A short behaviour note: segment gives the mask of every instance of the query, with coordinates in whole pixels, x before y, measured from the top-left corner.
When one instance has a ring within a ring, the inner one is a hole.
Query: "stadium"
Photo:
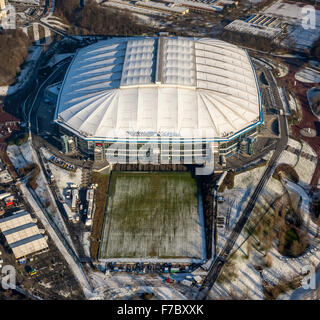
[[[194,157],[208,154],[231,155],[238,150],[243,141],[254,143],[258,126],[263,123],[263,116],[260,91],[255,70],[247,51],[229,43],[216,39],[161,36],[152,37],[113,38],[109,40],[103,40],[78,50],[66,73],[57,98],[54,120],[65,143],[71,141],[82,152],[98,161],[107,160],[107,152],[116,148],[118,156],[128,159],[132,152],[131,145],[139,148],[147,143],[153,146],[148,150],[154,154],[161,155],[161,159],[177,160],[183,163],[194,163]]]

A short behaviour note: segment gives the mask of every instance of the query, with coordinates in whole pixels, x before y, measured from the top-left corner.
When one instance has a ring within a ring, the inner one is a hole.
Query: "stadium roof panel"
[[[69,68],[65,77],[58,99],[55,118],[58,123],[89,140],[111,140],[116,137],[125,139],[129,132],[154,132],[160,135],[170,132],[176,137],[186,138],[213,138],[220,139],[262,122],[261,100],[256,76],[249,57],[245,50],[231,44],[215,39],[168,37],[135,37],[133,38],[119,38],[101,41],[79,50]]]

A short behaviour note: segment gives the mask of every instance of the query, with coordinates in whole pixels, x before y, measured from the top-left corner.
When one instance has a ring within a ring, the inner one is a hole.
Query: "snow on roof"
[[[165,5],[167,4],[163,3],[148,1],[138,1],[137,0],[136,5],[141,6],[143,6],[156,9],[168,11],[174,13],[178,13],[182,14],[187,12],[188,10],[188,8],[180,6],[174,6],[170,7]]]
[[[36,234],[31,236],[9,244],[9,246],[12,250],[14,254],[16,259],[23,257],[35,252],[48,248],[48,246],[45,238],[40,234]]]
[[[225,3],[221,1],[212,1],[202,2],[191,0],[162,0],[165,1],[167,3],[173,3],[177,5],[182,5],[191,8],[200,9],[208,11],[216,11],[214,12],[220,11],[223,9],[224,5],[229,4],[234,2],[235,1],[225,2]],[[217,3],[217,4],[214,3],[218,2]]]
[[[12,2],[23,3],[32,5],[36,5],[39,6],[40,4],[40,0],[12,0]]]
[[[12,250],[14,254],[17,259],[21,257],[26,256],[31,253],[39,251],[47,248],[48,246],[45,238],[40,234],[37,226],[32,220],[31,215],[27,212],[23,211],[0,220],[0,229],[5,237],[7,242]]]
[[[2,219],[0,221],[0,229],[3,233],[4,232],[10,229],[15,228],[28,223],[32,222],[32,219],[29,213],[24,211],[10,216]]]
[[[168,37],[136,37],[132,38],[117,38],[98,42],[79,50],[75,56],[67,72],[60,92],[56,110],[55,118],[58,123],[88,140],[111,140],[115,137],[124,138],[134,131],[141,139],[151,135],[166,135],[169,131],[174,137],[191,138],[219,138],[233,135],[254,125],[261,123],[261,102],[255,72],[246,51],[234,45],[215,39]]]
[[[226,26],[225,27],[226,30],[242,32],[243,33],[247,33],[251,34],[255,36],[259,36],[272,39],[276,37],[280,34],[282,33],[282,29],[280,27],[276,27],[264,26],[252,24],[242,20],[236,19]]]
[[[3,232],[4,236],[5,236],[8,243],[9,244],[13,243],[32,236],[38,234],[39,234],[39,232],[38,228],[35,224],[31,222],[20,226],[15,228],[13,228]]]

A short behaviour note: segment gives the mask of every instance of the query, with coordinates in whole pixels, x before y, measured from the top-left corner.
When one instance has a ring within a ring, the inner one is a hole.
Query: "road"
[[[51,84],[55,83],[59,76],[64,73],[70,61],[70,59],[66,59],[57,69],[53,71],[51,75],[43,82],[41,84],[38,88],[36,88],[37,91],[32,94],[30,98],[28,97],[32,102],[32,103],[29,108],[28,107],[26,112],[26,108],[27,106],[28,105],[24,105],[24,109],[25,115],[27,111],[28,113],[27,118],[27,122],[31,124],[31,128],[37,128],[37,117],[36,117],[43,95],[45,88]],[[26,104],[29,102],[30,103],[28,100]]]
[[[210,267],[207,275],[201,286],[197,299],[202,300],[206,299],[211,289],[229,258],[231,257],[231,252],[251,213],[259,196],[272,174],[278,159],[288,142],[288,127],[285,115],[279,115],[279,124],[281,136],[277,144],[276,150],[274,152],[262,177],[254,191],[249,201],[237,223],[220,254],[213,262]],[[275,95],[279,95],[274,79],[270,78]],[[276,100],[281,107],[282,104],[280,98],[277,96]]]
[[[28,98],[29,102],[24,105],[24,111],[27,116],[29,127],[29,135],[30,145],[36,161],[39,165],[39,167],[44,176],[45,181],[50,189],[52,187],[48,182],[46,171],[39,152],[33,145],[32,140],[32,131],[38,131],[37,126],[37,114],[45,88],[56,81],[56,80],[67,67],[70,60],[66,60],[58,66],[46,80],[42,82]],[[46,217],[54,233],[55,237],[61,241],[64,248],[70,256],[72,262],[65,257],[69,264],[75,263],[78,269],[75,273],[82,286],[90,291],[92,290],[89,282],[77,253],[75,252],[73,244],[70,244],[66,238],[56,225],[39,201],[38,206],[43,210],[41,210]],[[54,200],[61,215],[66,215],[66,212],[58,199],[56,193],[52,191]],[[59,244],[57,244],[58,248]]]

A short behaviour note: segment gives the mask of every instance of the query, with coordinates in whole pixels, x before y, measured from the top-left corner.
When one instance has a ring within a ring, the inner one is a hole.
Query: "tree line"
[[[57,0],[55,14],[64,20],[71,26],[70,31],[74,34],[89,35],[87,34],[104,35],[126,35],[153,34],[154,32],[153,28],[147,25],[140,23],[138,19],[126,10],[119,10],[111,8],[105,8],[98,5],[95,1],[91,0],[87,1],[85,8],[81,8],[79,0],[71,0],[65,1],[61,0]]]
[[[16,30],[0,30],[0,59],[1,63],[0,74],[0,86],[8,85],[12,85],[15,81],[16,76],[21,70],[21,66],[26,58],[28,57],[28,48],[31,43],[30,39],[28,37],[20,28]]]

